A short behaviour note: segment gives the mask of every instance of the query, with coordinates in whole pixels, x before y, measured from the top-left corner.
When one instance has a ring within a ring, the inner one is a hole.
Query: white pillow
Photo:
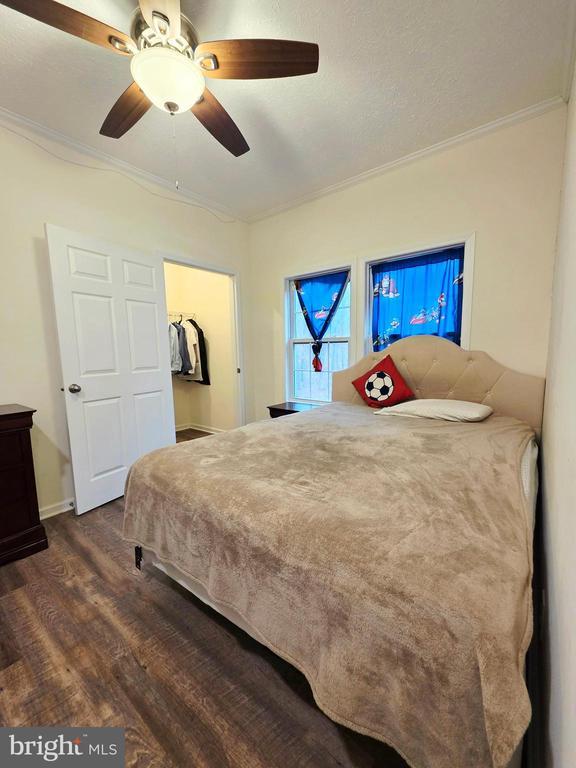
[[[477,422],[482,421],[492,414],[493,409],[487,405],[466,401],[443,399],[419,399],[404,402],[377,410],[375,414],[392,414],[461,422]]]

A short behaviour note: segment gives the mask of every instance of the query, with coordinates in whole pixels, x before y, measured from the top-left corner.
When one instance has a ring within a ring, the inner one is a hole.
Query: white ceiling
[[[118,141],[99,136],[99,128],[111,105],[130,82],[129,61],[0,6],[0,106],[72,139],[172,182],[177,175],[187,191],[241,218],[256,218],[358,175],[518,111],[565,94],[572,55],[575,0],[261,0],[182,0],[183,11],[192,20],[201,40],[241,37],[277,37],[317,42],[320,46],[320,69],[317,75],[269,81],[213,81],[208,84],[241,128],[252,150],[237,160],[220,147],[190,113],[173,118],[153,108],[130,133]],[[128,32],[133,0],[69,0],[68,4]],[[176,154],[172,133],[176,125]]]

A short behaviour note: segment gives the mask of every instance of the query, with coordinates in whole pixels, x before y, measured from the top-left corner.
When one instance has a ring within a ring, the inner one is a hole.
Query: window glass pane
[[[344,293],[342,297],[340,306],[343,307],[350,307],[350,285],[351,287],[350,280],[347,285]]]
[[[323,401],[330,401],[331,397],[331,377],[329,372],[323,370],[323,371],[319,373],[315,372],[310,375],[311,399]]]
[[[311,375],[309,371],[294,371],[294,397],[301,399],[310,399],[310,377]]]
[[[350,337],[350,281],[347,286],[340,302],[324,338]]]
[[[293,313],[301,311],[300,303],[298,297],[293,281],[291,281],[290,285],[292,296],[292,302],[293,306],[292,309]]]
[[[330,344],[329,353],[329,368],[331,372],[342,370],[348,367],[348,349],[349,345],[348,342],[334,342]]]
[[[310,344],[304,343],[294,343],[293,348],[293,379],[294,383],[293,394],[294,398],[315,400],[329,402],[331,398],[332,372],[346,368],[349,364],[349,342],[324,342],[320,355],[323,370],[319,372],[314,371],[312,363],[313,355]]]
[[[312,370],[311,361],[313,354],[310,344],[294,344],[294,370]]]
[[[350,333],[350,307],[339,307],[334,315],[328,330],[324,337],[324,338],[349,337]]]
[[[309,331],[302,313],[299,312],[295,314],[294,331],[294,338],[311,338]]]

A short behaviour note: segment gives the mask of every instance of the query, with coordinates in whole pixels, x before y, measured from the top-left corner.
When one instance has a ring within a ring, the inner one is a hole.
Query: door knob
[[[75,394],[80,392],[81,391],[81,387],[79,385],[75,384],[71,384],[68,388],[69,392]]]

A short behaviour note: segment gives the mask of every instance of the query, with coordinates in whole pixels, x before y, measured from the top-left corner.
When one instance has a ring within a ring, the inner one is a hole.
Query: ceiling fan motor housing
[[[198,42],[197,34],[189,19],[181,14],[181,34],[177,37],[167,37],[164,33],[166,26],[162,26],[162,18],[154,29],[148,25],[139,7],[134,13],[131,26],[131,36],[138,46],[138,50],[131,63],[132,76],[155,106],[171,114],[186,112],[201,98],[205,85],[199,69],[194,63],[194,50]]]
[[[198,44],[198,36],[191,22],[185,15],[181,14],[180,18],[181,24],[181,35],[177,38],[167,38],[161,35],[155,30],[149,27],[142,14],[140,8],[136,8],[131,22],[130,36],[137,44],[140,51],[146,47],[158,45],[167,45],[192,57],[194,50]]]

